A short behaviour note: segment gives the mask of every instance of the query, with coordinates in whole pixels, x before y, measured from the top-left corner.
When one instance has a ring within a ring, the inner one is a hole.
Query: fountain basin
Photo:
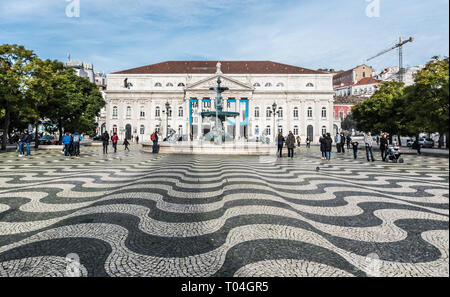
[[[191,142],[185,142],[173,143],[163,142],[159,143],[160,148],[158,153],[165,154],[188,154],[211,155],[275,155],[277,150],[275,146],[266,144],[246,142],[224,143],[221,145],[216,145],[212,142],[196,141]],[[152,143],[142,143],[142,151],[152,153]]]

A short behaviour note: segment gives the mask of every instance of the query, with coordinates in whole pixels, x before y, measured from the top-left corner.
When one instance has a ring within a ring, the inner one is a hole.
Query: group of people
[[[115,131],[111,137],[107,131],[105,131],[102,136],[103,152],[103,154],[108,154],[108,148],[110,141],[111,141],[114,151],[115,154],[117,151],[117,147],[119,140],[119,138],[116,132]],[[125,137],[123,144],[125,147],[124,151],[130,151],[129,146],[130,146],[130,142]]]
[[[73,156],[78,157],[80,154],[80,144],[82,140],[82,136],[77,132],[73,134],[70,133],[66,131],[62,138],[62,142],[64,146],[63,151],[65,156]]]
[[[17,145],[17,149],[19,153],[19,157],[21,157],[25,156],[25,146],[26,148],[26,156],[30,156],[31,154],[30,148],[30,144],[32,140],[32,136],[29,134],[28,130],[24,130],[24,132],[20,134],[18,140]]]

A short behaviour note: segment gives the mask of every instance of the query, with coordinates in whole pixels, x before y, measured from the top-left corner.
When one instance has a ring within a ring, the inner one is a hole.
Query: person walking
[[[152,133],[151,137],[150,137],[152,142],[153,142],[152,148],[152,152],[153,154],[158,153],[158,139],[159,139],[157,131],[153,132],[155,133]]]
[[[23,157],[24,155],[24,144],[25,132],[24,132],[20,134],[18,142],[19,150],[19,157]]]
[[[331,155],[332,145],[333,141],[330,133],[327,133],[325,139],[325,150],[326,158],[329,162],[331,159]]]
[[[103,145],[103,154],[108,154],[109,137],[109,135],[107,131],[105,131],[102,137]]]
[[[310,148],[311,142],[311,140],[309,136],[307,136],[306,141],[306,147],[309,148]]]
[[[31,155],[30,150],[30,145],[32,138],[33,137],[29,134],[28,130],[25,130],[25,134],[23,140],[22,140],[24,144],[26,147],[26,156],[30,156]]]
[[[388,142],[387,135],[385,134],[383,134],[379,142],[380,142],[380,145],[381,157],[383,161],[386,161],[387,154]]]
[[[359,144],[357,141],[355,141],[351,143],[353,151],[354,159],[357,159],[358,152],[358,148]]]
[[[371,132],[366,132],[368,133],[364,136],[364,140],[366,149],[366,153],[367,161],[370,162],[370,161],[375,162],[375,160],[373,154],[373,139],[371,135]],[[370,153],[370,157],[369,159],[369,155]]]
[[[322,154],[321,159],[324,160],[326,159],[326,144],[325,137],[326,139],[326,134],[324,134],[320,137],[319,141],[321,154]]]
[[[301,145],[301,137],[300,136],[296,136],[298,137],[296,138],[298,147],[302,146]]]
[[[336,144],[337,153],[341,153],[341,135],[342,134],[338,133],[335,138]]]
[[[293,131],[289,131],[288,137],[287,137],[286,141],[286,145],[288,149],[288,157],[294,158],[294,150],[296,141],[295,137],[292,132]]]
[[[129,141],[125,138],[123,145],[125,146],[125,152],[126,150],[130,151],[131,150],[127,147],[130,145]]]
[[[114,134],[111,138],[114,151],[115,154],[117,151],[117,146],[119,138],[118,139],[117,133],[114,133]]]
[[[70,145],[72,140],[70,134],[69,136],[69,132],[65,132],[65,135],[63,135],[62,140],[62,141],[64,145],[64,154],[65,156],[69,156]]]
[[[77,132],[76,131],[73,135],[73,139],[74,153],[75,156],[79,156],[80,154],[80,144],[82,140],[82,136]]]
[[[417,155],[421,155],[421,146],[418,140],[419,139],[416,139],[413,144],[412,147],[412,148],[417,150]]]
[[[283,146],[285,142],[285,138],[283,136],[281,132],[279,132],[277,139],[278,149],[277,154],[278,152],[281,159],[282,157],[282,152]]]
[[[352,139],[349,133],[346,138],[347,148],[349,151],[350,149],[350,148],[352,144]]]
[[[341,133],[341,146],[340,144],[341,148],[341,151],[344,155],[345,153],[345,143],[346,139],[344,133]]]
[[[136,135],[136,144],[139,144],[139,137],[140,136]]]

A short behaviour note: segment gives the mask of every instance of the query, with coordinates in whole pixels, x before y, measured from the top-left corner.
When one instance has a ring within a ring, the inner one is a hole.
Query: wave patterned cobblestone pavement
[[[20,158],[14,153],[0,153],[0,276],[65,276],[68,254],[77,254],[80,259],[80,275],[85,276],[223,276],[449,276],[449,159],[407,155],[404,164],[368,163],[362,157],[354,161],[350,155],[338,156],[328,163],[321,160],[316,150],[300,149],[293,160],[269,157],[154,155],[139,152],[136,146],[132,151],[103,156],[99,147],[84,148],[81,158],[67,159],[58,152],[37,151],[29,158]]]

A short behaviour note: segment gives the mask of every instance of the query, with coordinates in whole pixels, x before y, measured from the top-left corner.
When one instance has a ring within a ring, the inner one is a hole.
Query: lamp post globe
[[[276,121],[275,116],[276,118],[275,113],[276,115],[277,104],[274,102],[272,106],[273,116],[273,122],[274,122],[273,126],[274,140],[274,144],[276,145],[277,134],[276,131]]]

